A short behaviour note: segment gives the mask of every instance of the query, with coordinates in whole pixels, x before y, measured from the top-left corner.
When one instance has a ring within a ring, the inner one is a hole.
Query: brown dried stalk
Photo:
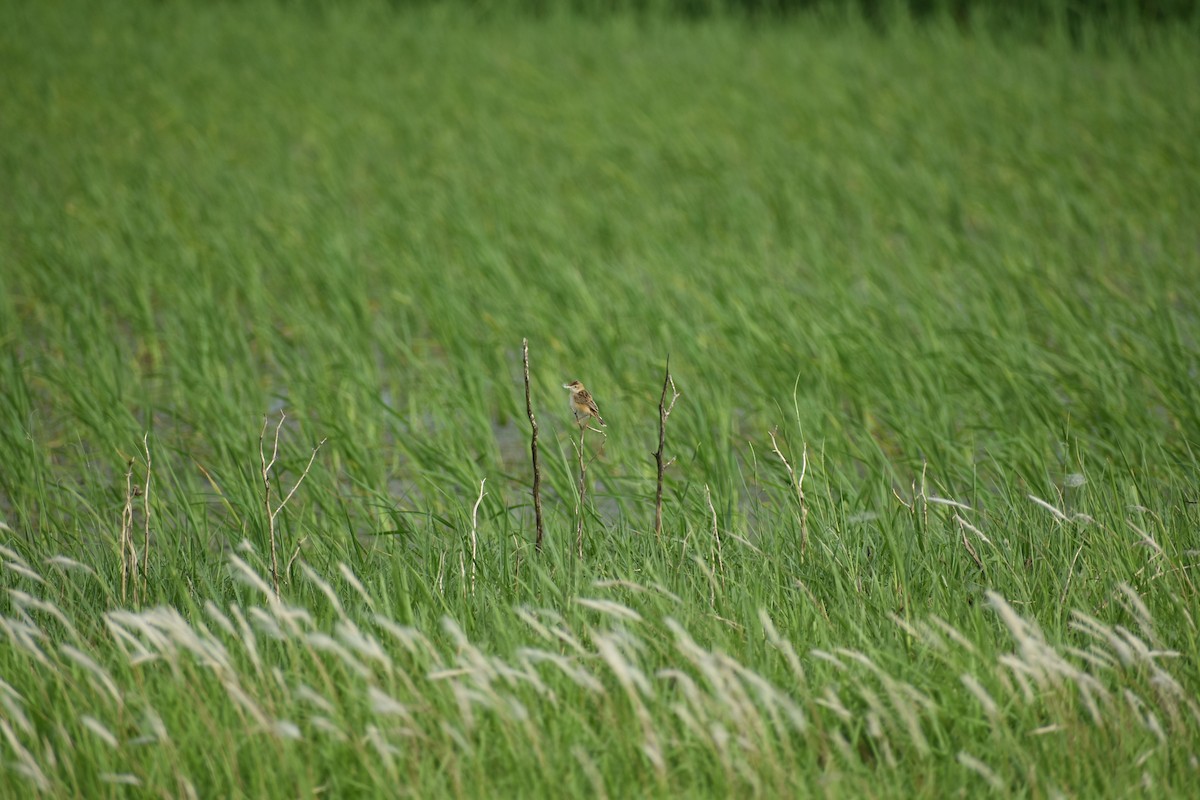
[[[128,579],[132,573],[136,579],[137,563],[137,554],[132,540],[133,512],[133,500],[135,493],[132,481],[133,465],[133,459],[129,458],[127,463],[125,504],[122,513],[121,529],[119,547],[121,562],[121,593],[122,603],[126,602]]]
[[[725,573],[722,552],[722,541],[718,525],[718,520],[712,500],[709,486],[705,483],[705,493],[708,506],[710,510],[712,525],[712,529],[715,545],[716,559],[720,576],[721,583],[723,590],[725,585]]]
[[[655,530],[656,538],[661,538],[662,524],[662,503],[664,484],[664,471],[675,459],[664,460],[666,423],[680,394],[676,389],[673,379],[669,371],[669,353],[666,360],[665,376],[659,406],[659,430],[658,449],[653,454],[657,469],[657,479],[655,509]],[[667,404],[666,397],[668,386],[673,394],[671,400]]]
[[[535,514],[536,533],[535,548],[540,553],[543,543],[544,527],[540,491],[541,475],[538,448],[538,426],[532,409],[530,383],[528,347],[527,339],[523,339],[523,357],[525,396],[527,412],[531,427],[531,452],[533,475],[533,484],[532,491]]]
[[[142,560],[142,571],[144,583],[144,597],[148,590],[148,580],[150,545],[150,519],[151,515],[150,500],[152,469],[151,455],[148,446],[148,432],[143,439],[143,447],[146,460],[146,474],[142,494],[144,503],[143,507],[144,515],[144,546]]]
[[[264,443],[268,420],[265,415],[259,439],[261,473],[264,489],[264,507],[267,515],[273,585],[276,597],[280,597],[280,590],[277,548],[276,526],[275,522],[278,515],[287,504],[308,475],[317,453],[326,441],[324,437],[313,449],[309,460],[302,473],[286,496],[272,510],[271,497],[271,472],[277,460],[278,454],[279,434],[286,417],[282,410],[274,434],[272,454],[269,462],[265,456]]]
[[[586,474],[587,462],[584,456],[584,450],[585,436],[589,426],[585,424],[580,427],[580,436],[577,448],[579,475],[579,493],[577,511],[577,551],[581,559],[583,555],[583,532],[586,495]]]
[[[481,479],[479,494],[472,511],[471,532],[471,569],[470,584],[471,594],[473,597],[475,593],[476,573],[477,551],[477,519],[479,507],[485,495],[484,486],[486,479]]]

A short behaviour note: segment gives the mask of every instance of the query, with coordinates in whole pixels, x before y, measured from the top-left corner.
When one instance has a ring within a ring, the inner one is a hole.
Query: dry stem
[[[528,347],[527,339],[523,339],[523,357],[525,396],[527,412],[531,427],[531,451],[533,475],[533,484],[532,491],[535,515],[536,530],[535,549],[540,552],[543,543],[544,527],[540,491],[541,478],[538,448],[538,427],[532,407],[530,385]]]
[[[790,464],[777,445],[775,430],[771,430],[769,434],[772,444],[772,450],[784,464],[796,493],[799,509],[798,516],[801,532],[801,557],[805,555],[808,537],[807,522],[808,511],[803,488],[803,483],[807,469],[807,443],[802,443],[802,463],[800,472],[798,477]]]
[[[269,462],[265,456],[264,443],[268,420],[265,415],[259,439],[261,473],[264,489],[264,507],[267,515],[273,585],[276,597],[280,597],[280,590],[275,519],[287,504],[308,475],[317,453],[327,439],[323,438],[313,449],[308,462],[301,475],[281,502],[273,509],[271,503],[271,472],[278,458],[279,434],[286,417],[282,410],[274,433],[272,455]]]
[[[577,552],[581,559],[583,555],[583,533],[586,493],[586,473],[587,463],[584,457],[584,449],[585,435],[589,425],[581,425],[580,430],[580,437],[577,450],[579,473],[579,494],[577,512]]]
[[[484,489],[484,485],[487,479],[482,479],[481,481],[479,494],[472,511],[471,544],[471,572],[470,583],[472,597],[475,592],[476,570],[477,544],[477,516],[480,505],[485,494]]]
[[[148,591],[148,580],[150,545],[150,518],[151,514],[150,499],[152,468],[151,456],[148,446],[148,432],[143,439],[143,445],[146,462],[146,475],[143,489],[144,513],[144,546],[142,560],[142,570],[144,582],[144,596]]]
[[[657,468],[657,477],[655,511],[655,530],[656,538],[661,538],[662,524],[662,504],[665,470],[675,459],[664,460],[666,423],[680,394],[677,390],[669,371],[669,354],[666,360],[665,374],[662,392],[659,405],[659,430],[658,449],[653,453]],[[669,403],[665,402],[668,386],[673,394]]]
[[[122,602],[126,602],[128,578],[132,574],[137,572],[137,555],[133,543],[132,536],[134,488],[132,483],[133,459],[129,459],[127,463],[125,504],[122,513],[121,529],[119,547],[121,562],[121,592]]]
[[[722,588],[724,589],[725,583],[725,575],[722,551],[722,539],[719,531],[717,515],[712,502],[709,486],[705,483],[705,490],[707,502],[709,507],[712,521],[712,528],[715,544],[717,565],[719,570]]]

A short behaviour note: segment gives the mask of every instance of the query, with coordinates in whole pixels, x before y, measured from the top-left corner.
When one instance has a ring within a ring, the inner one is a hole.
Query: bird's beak
[[[572,385],[568,384],[564,384],[563,383],[562,388],[565,388],[570,389]]]

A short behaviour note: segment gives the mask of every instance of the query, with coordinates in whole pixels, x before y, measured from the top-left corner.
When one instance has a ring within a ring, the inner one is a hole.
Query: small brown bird
[[[589,424],[591,418],[595,418],[602,427],[606,425],[591,394],[580,381],[576,380],[562,386],[571,391],[570,403],[571,409],[578,424],[583,425]]]

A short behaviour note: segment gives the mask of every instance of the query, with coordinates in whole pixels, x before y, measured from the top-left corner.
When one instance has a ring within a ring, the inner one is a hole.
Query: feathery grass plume
[[[616,678],[632,708],[642,733],[641,753],[650,761],[660,781],[665,776],[666,764],[662,746],[650,712],[644,699],[653,696],[653,690],[646,676],[629,656],[628,647],[618,635],[601,633],[593,633],[592,638],[597,654]]]
[[[655,582],[649,585],[644,585],[630,580],[616,579],[600,579],[592,582],[592,586],[598,589],[612,589],[616,588],[625,589],[637,594],[652,594],[663,597],[675,604],[683,603],[681,598],[668,590],[661,583]]]
[[[518,618],[524,622],[547,641],[552,643],[556,642],[566,645],[578,655],[587,656],[592,655],[574,634],[563,622],[562,618],[557,612],[547,609],[532,610],[524,608],[517,608],[516,613]],[[546,617],[547,623],[541,621],[540,617]]]
[[[83,715],[79,717],[79,722],[111,749],[116,749],[120,746],[116,737],[105,725],[95,718],[89,715]]]
[[[952,640],[961,648],[968,653],[974,655],[978,652],[976,646],[966,637],[954,627],[937,615],[934,615],[929,618],[929,622],[938,628]]]
[[[255,627],[271,639],[278,641],[286,641],[288,637],[279,626],[276,617],[270,614],[264,609],[260,607],[251,607],[247,612]]]
[[[251,696],[242,687],[236,678],[230,676],[221,681],[225,689],[227,697],[233,701],[235,708],[244,713],[243,721],[247,715],[255,725],[254,732],[261,733],[273,731],[273,725],[267,714]]]
[[[994,770],[981,760],[965,751],[960,751],[957,756],[957,760],[962,766],[981,777],[993,791],[1002,792],[1005,787],[1005,783]]]
[[[298,725],[289,720],[283,719],[275,720],[271,728],[272,733],[279,739],[299,741],[303,739],[302,733]]]
[[[130,740],[130,744],[143,743],[167,744],[171,742],[171,738],[161,715],[152,707],[144,703],[142,707],[141,728],[147,732],[134,740]]]
[[[349,735],[333,721],[327,717],[319,715],[314,715],[307,720],[308,724],[315,730],[325,735],[338,742],[344,742],[349,741]]]
[[[15,608],[19,610],[27,624],[35,625],[33,619],[27,612],[31,610],[45,613],[58,622],[76,644],[81,643],[81,637],[75,625],[57,605],[28,594],[17,589],[9,589],[9,596]]]
[[[94,576],[96,573],[94,569],[88,565],[75,560],[64,555],[59,554],[45,559],[44,563],[50,566],[54,566],[70,570],[83,572]]]
[[[758,616],[769,644],[783,655],[793,676],[802,687],[808,683],[805,671],[797,653],[791,642],[780,635],[767,610],[759,607]]]
[[[95,686],[102,690],[103,694],[111,698],[114,707],[120,709],[124,707],[125,702],[123,693],[118,687],[112,675],[87,654],[69,645],[59,645],[59,651],[70,661],[84,668],[93,681]]]
[[[989,718],[995,721],[999,714],[999,706],[975,676],[969,673],[963,673],[960,677],[960,681],[975,698]]]
[[[399,782],[399,773],[396,763],[396,758],[402,755],[401,750],[390,742],[377,726],[371,724],[366,727],[365,738],[387,770],[390,780],[394,783]]]
[[[347,616],[340,599],[330,583],[325,580],[304,561],[300,565],[302,573],[307,580],[319,589],[329,602],[330,606],[341,620],[346,620]]]
[[[205,614],[216,623],[230,638],[238,636],[232,622],[211,600],[207,600],[204,605]]]
[[[640,622],[644,619],[637,611],[624,605],[609,600],[575,597],[573,602],[578,605],[618,619],[635,622]]]
[[[585,774],[589,782],[593,797],[599,800],[608,800],[609,795],[606,791],[603,774],[593,758],[584,748],[578,745],[572,745],[571,754]]]
[[[253,568],[237,555],[229,553],[229,561],[235,572],[235,577],[253,588],[265,597],[273,600],[275,596],[271,586],[264,581]]]
[[[326,697],[307,685],[302,683],[296,686],[294,690],[294,694],[297,699],[314,707],[320,710],[329,716],[333,716],[337,713],[333,703]]]
[[[274,618],[281,628],[286,630],[291,637],[296,638],[315,627],[316,623],[313,615],[308,609],[279,602],[269,602],[268,608]]]
[[[25,711],[25,699],[10,685],[0,678],[0,704],[5,712],[4,716],[16,724],[25,734],[33,734],[34,729]]]
[[[135,666],[159,659],[158,652],[150,649],[144,644],[137,634],[122,622],[122,617],[133,616],[126,612],[114,612],[105,615],[104,619],[105,625],[111,635],[116,646],[124,658],[131,666]]]
[[[435,664],[440,665],[444,663],[440,653],[429,639],[417,629],[410,626],[399,625],[389,618],[376,614],[373,618],[374,623],[385,631],[411,655],[426,658]]]
[[[338,565],[339,571],[347,582],[363,600],[371,611],[376,611],[375,601],[367,591],[361,582],[349,566],[339,560]]]
[[[367,694],[367,699],[372,712],[379,716],[397,716],[411,723],[414,719],[411,713],[405,705],[373,685],[368,687]]]
[[[30,752],[21,742],[6,720],[0,717],[0,730],[17,760],[10,768],[18,774],[28,780],[37,791],[47,793],[51,791],[52,784],[36,760]]]
[[[359,678],[366,679],[372,675],[372,671],[362,663],[343,645],[335,639],[327,634],[319,631],[310,631],[303,636],[303,644],[314,653],[329,653],[336,657],[339,663]]]
[[[334,626],[335,636],[353,652],[383,667],[386,674],[392,674],[395,668],[393,660],[378,640],[368,633],[359,628],[356,624],[347,619],[338,621]]]
[[[259,675],[263,674],[263,665],[259,654],[256,637],[241,610],[237,605],[230,605],[231,615],[239,633],[242,650],[249,659],[255,673]]]
[[[849,722],[853,720],[854,716],[846,707],[840,697],[836,688],[832,685],[826,685],[820,697],[815,701],[817,705],[822,707],[832,712],[841,722]]]
[[[1141,596],[1127,583],[1122,582],[1118,586],[1118,599],[1137,623],[1144,636],[1156,647],[1161,647],[1160,641],[1155,631],[1151,615]]]
[[[1026,497],[1037,505],[1050,512],[1055,519],[1060,522],[1068,522],[1071,518],[1054,506],[1046,501],[1031,494]]]
[[[606,690],[602,682],[587,670],[585,666],[566,656],[537,648],[522,648],[516,652],[518,657],[527,661],[531,666],[546,663],[552,664],[573,683],[587,692],[600,695],[605,694]],[[554,693],[547,689],[547,696],[552,698]]]
[[[6,562],[5,567],[12,572],[16,574],[29,579],[41,585],[45,585],[46,581],[39,573],[22,560],[18,559],[14,559]]]

